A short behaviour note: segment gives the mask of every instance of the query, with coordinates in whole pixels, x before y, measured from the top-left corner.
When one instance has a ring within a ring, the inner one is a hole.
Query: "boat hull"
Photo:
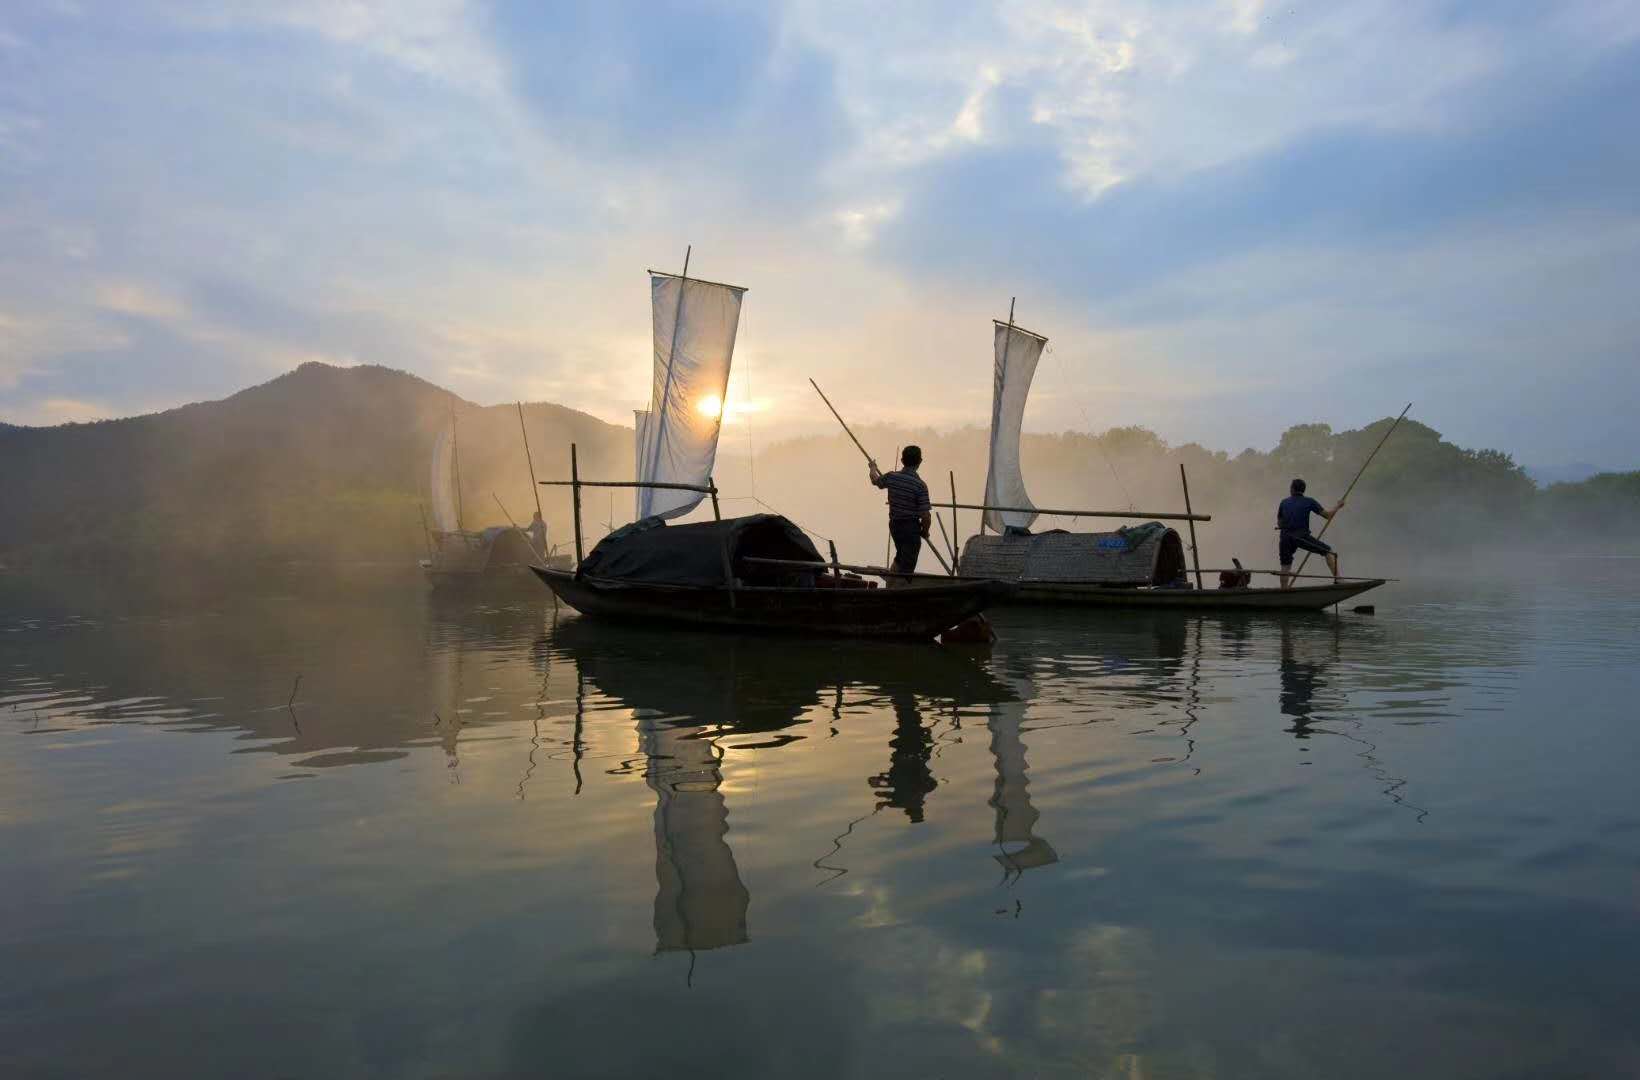
[[[1318,610],[1337,605],[1385,583],[1384,579],[1364,579],[1334,584],[1299,586],[1285,590],[1278,587],[1198,590],[1193,589],[1117,587],[1077,583],[1022,582],[1004,602],[1012,604],[1101,607],[1186,609],[1191,610],[1255,610],[1259,611]]]
[[[651,624],[663,622],[709,628],[845,637],[928,639],[980,612],[1012,591],[1012,586],[993,581],[940,582],[895,589],[841,589],[749,586],[733,589],[634,583],[578,576],[566,571],[531,568],[559,599],[586,616]]]

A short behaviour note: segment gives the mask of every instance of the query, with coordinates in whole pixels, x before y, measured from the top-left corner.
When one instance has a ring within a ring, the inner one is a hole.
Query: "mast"
[[[521,400],[517,404],[526,459],[531,481],[531,489],[535,499],[537,515],[543,516],[539,496],[539,487],[533,469],[533,462],[528,441],[527,432]]]
[[[668,355],[666,376],[659,404],[659,416],[653,419],[657,426],[653,433],[653,446],[648,467],[643,475],[653,478],[657,466],[661,443],[664,435],[675,361],[676,346],[680,329],[683,304],[688,282],[687,273],[693,245],[687,245],[685,259],[682,272],[679,276],[679,289]]]
[[[459,465],[459,446],[457,434],[455,403],[455,397],[451,393],[449,402],[450,408],[451,439],[457,523],[457,532],[464,531],[460,474]]]
[[[990,442],[988,457],[986,490],[982,501],[989,503],[993,501],[992,485],[996,434],[1000,419],[1002,381],[1006,376],[1014,322],[1014,314],[1017,297],[1011,297],[1009,314],[1006,326],[1004,350],[1000,372],[994,373],[993,384],[993,411]],[[984,535],[986,524],[986,514],[982,511],[980,533]]]

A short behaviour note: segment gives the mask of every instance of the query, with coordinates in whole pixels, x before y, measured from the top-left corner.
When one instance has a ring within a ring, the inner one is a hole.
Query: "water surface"
[[[1639,1074],[1640,800],[1634,780],[1640,565],[1577,563],[1541,584],[1398,584],[1375,594],[1379,614],[1289,618],[1018,611],[997,618],[1001,641],[988,652],[641,631],[587,622],[538,598],[433,599],[414,582],[224,594],[213,601],[8,599],[0,620],[0,1076],[766,1076],[1459,1077]]]

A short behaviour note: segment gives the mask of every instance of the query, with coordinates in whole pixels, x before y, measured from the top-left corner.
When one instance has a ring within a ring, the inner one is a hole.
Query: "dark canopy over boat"
[[[654,516],[615,530],[594,547],[580,567],[581,576],[684,586],[728,586],[728,570],[738,559],[753,557],[824,565],[824,560],[808,537],[790,520],[769,513],[735,518],[670,526]],[[791,567],[760,570],[753,564],[737,568],[736,575],[748,583],[791,576]]]
[[[586,615],[651,623],[666,622],[811,634],[928,639],[978,613],[1012,588],[999,582],[938,580],[889,589],[831,567],[797,526],[779,515],[764,514],[670,527],[654,517],[610,533],[573,572],[535,568],[535,573],[565,602]]]

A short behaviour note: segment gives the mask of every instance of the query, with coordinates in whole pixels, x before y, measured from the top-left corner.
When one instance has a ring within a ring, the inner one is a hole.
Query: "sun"
[[[699,400],[696,405],[697,411],[707,418],[714,419],[721,419],[723,411],[723,403],[720,397],[716,395],[710,395]]]

